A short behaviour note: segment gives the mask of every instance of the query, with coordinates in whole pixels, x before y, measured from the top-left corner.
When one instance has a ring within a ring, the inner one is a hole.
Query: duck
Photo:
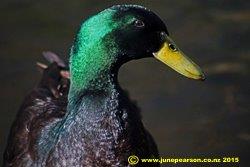
[[[118,81],[119,68],[124,64],[133,60],[145,58],[155,58],[179,73],[191,79],[204,80],[204,74],[198,65],[197,65],[181,51],[169,35],[166,25],[156,13],[142,6],[136,5],[115,5],[100,12],[82,22],[75,36],[69,55],[69,69],[59,57],[50,52],[45,53],[45,57],[51,62],[48,66],[40,64],[43,68],[41,82],[27,96],[20,108],[11,129],[7,146],[4,156],[4,166],[71,166],[130,166],[128,159],[131,155],[141,158],[159,158],[158,148],[152,136],[144,127],[139,109],[130,99],[126,91],[121,88]],[[158,166],[159,164],[146,164],[138,161],[136,166]]]

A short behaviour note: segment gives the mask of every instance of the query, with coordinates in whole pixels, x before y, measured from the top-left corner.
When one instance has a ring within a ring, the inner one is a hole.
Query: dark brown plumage
[[[51,64],[47,67],[39,65],[40,69],[42,66],[42,72],[43,74],[40,82],[25,98],[19,110],[10,132],[8,144],[4,156],[4,166],[11,166],[15,167],[32,166],[38,162],[37,166],[39,166],[38,159],[39,159],[38,150],[39,145],[37,143],[42,131],[51,125],[62,120],[66,113],[68,101],[67,102],[69,85],[69,80],[67,77],[67,69],[60,59],[55,54],[51,54],[51,52],[47,52],[44,56]],[[131,111],[135,112],[135,119],[132,125],[138,127],[130,130],[142,137],[135,141],[131,141],[127,138],[129,134],[124,134],[127,141],[124,140],[119,146],[119,152],[116,153],[116,159],[123,159],[125,155],[123,153],[133,149],[130,145],[133,143],[135,148],[141,145],[145,148],[141,150],[137,150],[137,156],[144,157],[153,154],[158,156],[158,151],[153,139],[147,131],[135,131],[143,125],[141,123],[136,121],[140,115],[139,115],[139,110],[136,105],[132,105]],[[88,159],[83,166],[87,166],[95,164],[95,166],[110,166],[102,161],[96,161],[95,156],[90,153],[94,146],[90,143],[85,143],[85,151],[88,152]],[[45,166],[55,166],[49,159]],[[127,93],[124,92],[124,97],[127,98]],[[126,161],[119,165],[123,165],[127,163]],[[90,140],[95,141],[95,137]],[[129,99],[125,99],[124,101],[129,101]],[[106,158],[104,154],[102,158]],[[152,165],[157,167],[157,164]],[[145,165],[144,163],[139,166]],[[96,149],[102,149],[97,147]],[[150,166],[148,163],[146,166]],[[128,158],[129,154],[126,155]]]
[[[19,110],[15,120],[12,126],[9,136],[8,144],[4,156],[4,166],[25,166],[19,160],[28,161],[31,159],[35,159],[36,155],[36,152],[35,148],[38,136],[41,130],[46,127],[46,125],[60,119],[65,115],[67,103],[67,98],[69,86],[69,79],[62,76],[60,72],[66,70],[65,66],[60,59],[56,55],[52,55],[50,51],[44,54],[46,58],[51,63],[46,69],[42,69],[43,74],[40,83],[27,95],[22,104]]]

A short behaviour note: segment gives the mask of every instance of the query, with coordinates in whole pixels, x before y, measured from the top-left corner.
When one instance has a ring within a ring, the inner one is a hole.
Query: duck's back
[[[67,103],[67,97],[69,85],[69,79],[64,78],[60,75],[61,67],[56,63],[52,63],[44,70],[42,78],[38,86],[29,93],[24,100],[17,114],[16,119],[13,124],[9,136],[8,144],[4,156],[4,166],[29,166],[32,162],[36,160],[37,154],[36,156],[37,140],[39,137],[41,131],[48,126],[59,120],[65,115]]]

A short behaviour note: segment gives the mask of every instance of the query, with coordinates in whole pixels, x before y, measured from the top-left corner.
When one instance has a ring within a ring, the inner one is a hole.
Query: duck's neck
[[[90,69],[83,72],[79,75],[82,75],[79,80],[79,82],[75,80],[71,82],[71,84],[68,98],[69,102],[79,102],[83,97],[97,95],[99,92],[100,96],[102,94],[110,95],[109,94],[115,91],[119,91],[120,88],[117,79],[117,71],[113,71],[109,69],[105,69],[101,71],[94,71],[95,69],[90,68]]]
[[[114,97],[114,93],[118,95],[121,91],[121,89],[117,80],[117,71],[106,70],[99,73],[99,72],[95,74],[91,74],[96,77],[94,77],[90,80],[87,78],[82,79],[87,83],[84,83],[82,87],[80,88],[74,85],[74,82],[72,82],[69,94],[68,101],[69,101],[68,106],[68,112],[73,113],[80,112],[82,112],[78,110],[84,110],[84,112],[95,112],[96,110],[95,106],[102,105],[100,104],[105,105],[104,102],[111,99],[119,97],[115,96]],[[89,108],[84,108],[87,106]],[[104,112],[102,111],[97,111],[100,112]]]
[[[70,89],[68,99],[69,102],[68,107],[68,113],[78,113],[81,107],[81,111],[88,112],[93,112],[98,111],[92,106],[105,105],[104,103],[107,99],[114,98],[114,94],[119,94],[120,88],[117,80],[117,76],[119,68],[122,63],[117,60],[119,56],[119,52],[112,42],[108,42],[104,43],[98,39],[95,44],[87,45],[88,44],[78,46],[76,41],[74,46],[71,51],[70,65],[71,81]],[[108,36],[103,37],[108,39]],[[90,108],[84,108],[84,106]]]
[[[79,134],[79,136],[89,134],[89,135],[94,133],[98,136],[99,133],[97,134],[91,130],[97,129],[101,130],[101,126],[102,126],[104,122],[111,119],[112,115],[119,115],[119,105],[121,89],[117,81],[117,70],[109,69],[108,68],[102,71],[95,71],[95,69],[89,68],[90,71],[84,70],[85,75],[82,75],[81,81],[83,82],[80,88],[79,85],[73,85],[75,84],[80,84],[76,82],[72,82],[69,95],[67,113],[65,123],[68,124],[64,127],[70,128],[75,133],[79,132],[83,132],[83,134]],[[90,72],[92,76],[90,80],[87,76]],[[119,118],[112,118],[114,121]]]

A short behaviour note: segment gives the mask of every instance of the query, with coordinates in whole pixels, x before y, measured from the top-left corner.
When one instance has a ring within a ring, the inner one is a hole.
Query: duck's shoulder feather
[[[44,70],[42,78],[40,82],[36,88],[35,88],[27,95],[18,111],[16,118],[12,126],[9,136],[8,144],[4,156],[5,163],[4,161],[5,166],[22,166],[22,162],[25,164],[29,164],[29,160],[31,163],[35,158],[36,151],[34,149],[36,148],[37,140],[42,129],[57,120],[62,118],[66,112],[67,101],[67,97],[69,85],[69,79],[63,78],[60,74],[61,67],[56,63],[52,63]]]

